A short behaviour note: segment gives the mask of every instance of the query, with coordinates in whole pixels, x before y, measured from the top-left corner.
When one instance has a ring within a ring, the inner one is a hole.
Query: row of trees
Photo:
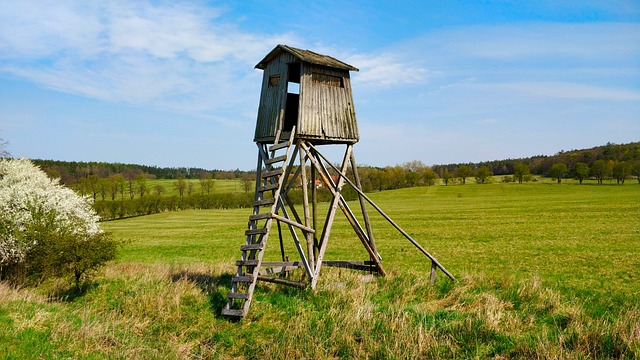
[[[59,178],[61,183],[68,185],[74,185],[91,175],[95,175],[101,178],[106,178],[113,175],[120,174],[128,178],[133,174],[133,177],[138,174],[144,174],[150,179],[198,179],[206,175],[210,176],[214,179],[236,179],[241,177],[245,172],[238,169],[234,170],[208,170],[200,168],[190,167],[163,167],[116,163],[63,161],[35,159],[32,162],[42,168],[46,173],[55,178]]]
[[[146,195],[154,194],[159,196],[167,192],[166,187],[158,182],[151,187],[146,181],[150,178],[149,174],[140,173],[137,171],[130,171],[124,174],[115,174],[101,179],[97,174],[91,174],[86,177],[81,178],[78,182],[69,186],[84,196],[91,196],[95,201],[99,197],[102,201],[107,199],[114,200],[118,197],[121,201],[126,197],[130,199],[137,197],[142,198]],[[194,181],[180,177],[174,181],[173,188],[178,192],[180,196],[191,195],[197,191]],[[214,190],[215,183],[210,172],[203,172],[198,182],[199,191],[203,194],[209,194]]]
[[[473,169],[477,169],[482,166],[486,166],[496,175],[510,175],[516,172],[515,168],[517,164],[523,164],[527,166],[532,174],[547,175],[554,164],[559,163],[565,164],[570,172],[574,169],[575,165],[580,162],[585,164],[591,168],[597,160],[603,160],[608,163],[611,161],[614,163],[624,162],[628,164],[640,161],[640,142],[632,142],[634,143],[622,144],[607,143],[605,146],[600,146],[588,149],[565,151],[561,151],[554,155],[550,156],[541,155],[525,158],[496,160],[477,163],[434,165],[432,169],[442,176],[445,170],[451,173],[460,166],[465,165],[469,166]],[[569,175],[573,177],[573,173]]]

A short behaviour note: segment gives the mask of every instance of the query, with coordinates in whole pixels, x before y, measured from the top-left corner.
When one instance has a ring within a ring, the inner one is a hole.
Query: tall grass
[[[429,264],[379,216],[373,216],[377,245],[390,276],[377,278],[346,270],[324,269],[316,292],[259,283],[249,315],[240,322],[232,322],[218,315],[224,303],[248,214],[244,209],[175,212],[105,223],[116,237],[129,240],[118,259],[80,295],[66,292],[64,284],[47,283],[37,289],[14,289],[0,284],[0,358],[437,358],[640,358],[640,259],[640,186],[582,186],[563,184],[501,184],[427,187],[375,193],[371,196],[401,226],[428,249],[459,279],[454,284],[441,275],[434,286],[428,285]],[[334,227],[327,258],[356,259],[365,256],[346,222],[339,220]]]

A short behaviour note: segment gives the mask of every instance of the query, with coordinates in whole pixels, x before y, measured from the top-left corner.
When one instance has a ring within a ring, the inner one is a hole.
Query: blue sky
[[[361,69],[351,76],[361,140],[354,149],[359,163],[384,167],[418,159],[429,165],[524,157],[614,143],[640,142],[640,2],[634,0],[572,1],[168,1],[0,1],[0,138],[9,141],[8,149],[14,157],[133,163],[162,166],[190,166],[211,169],[253,169],[257,157],[253,139],[262,73],[253,66],[279,43],[331,55]]]

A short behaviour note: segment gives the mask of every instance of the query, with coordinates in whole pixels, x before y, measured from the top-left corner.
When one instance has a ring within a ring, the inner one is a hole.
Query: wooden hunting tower
[[[245,243],[240,247],[241,257],[236,263],[237,273],[232,279],[232,288],[222,315],[241,318],[247,315],[257,280],[299,287],[316,287],[322,265],[365,270],[382,275],[386,274],[376,247],[366,205],[370,204],[404,236],[431,260],[431,282],[435,281],[436,268],[440,268],[450,279],[454,278],[440,263],[405,232],[363,193],[352,148],[359,138],[349,72],[358,69],[332,57],[279,44],[255,67],[264,71],[254,140],[258,147],[255,195],[253,213],[249,217]],[[368,260],[323,260],[338,207],[342,211],[368,255]],[[344,146],[345,150],[340,167],[335,166],[318,148],[326,145]],[[346,184],[358,193],[359,214],[354,213],[341,193]],[[325,214],[319,213],[328,206],[318,206],[317,192],[320,187],[328,189],[332,196]],[[286,251],[284,238],[287,232],[293,241],[293,248],[300,260],[291,261]],[[273,232],[278,236],[279,252],[267,247],[267,241]],[[303,204],[295,206],[290,195],[294,189],[301,189]],[[304,273],[294,276],[295,269],[304,269]]]
[[[315,144],[330,143],[356,143],[359,139],[349,73],[358,69],[334,58],[306,50],[298,49],[284,45],[278,45],[261,61],[255,67],[264,71],[259,109],[254,141],[258,143],[273,143],[278,131],[289,132],[295,127],[297,137]]]

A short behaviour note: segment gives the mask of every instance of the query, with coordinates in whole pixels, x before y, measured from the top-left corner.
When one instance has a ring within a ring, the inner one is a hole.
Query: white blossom
[[[88,238],[102,232],[98,222],[99,218],[92,207],[91,199],[80,197],[70,189],[61,185],[58,180],[51,179],[40,169],[34,165],[27,159],[0,159],[0,266],[23,261],[27,251],[34,245],[32,239],[25,239],[24,232],[26,225],[36,220],[38,213],[45,214],[53,214],[54,218],[52,232],[62,229],[69,229],[75,234]]]

